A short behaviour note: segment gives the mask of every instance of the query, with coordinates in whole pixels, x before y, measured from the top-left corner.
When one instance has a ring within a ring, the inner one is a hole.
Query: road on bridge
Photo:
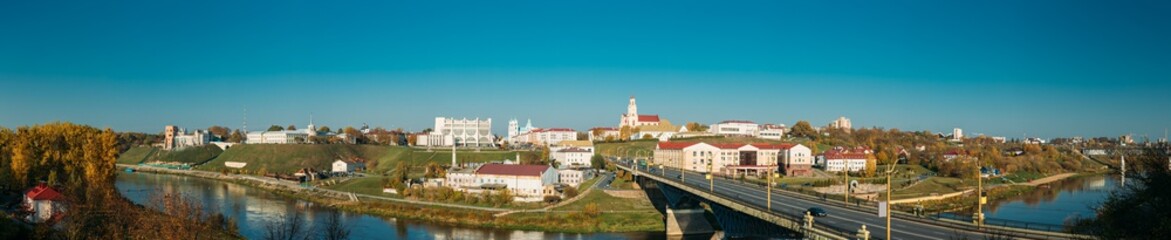
[[[821,207],[829,213],[827,217],[815,217],[814,224],[826,226],[845,232],[855,233],[862,225],[866,225],[872,239],[881,239],[885,237],[886,225],[885,219],[871,212],[864,212],[854,209],[842,207],[825,202],[794,197],[783,193],[772,191],[772,212],[792,216],[804,216],[804,212],[811,207]],[[896,218],[891,219],[892,230],[891,231],[892,239],[984,239],[991,236],[987,234],[949,228],[942,226]],[[714,189],[715,193],[745,204],[766,208],[766,190],[760,186],[743,184],[733,180],[716,178]],[[707,191],[712,187],[702,173],[686,172],[686,185],[698,190]],[[638,171],[665,177],[679,182],[680,170],[668,168],[664,170],[652,168]]]

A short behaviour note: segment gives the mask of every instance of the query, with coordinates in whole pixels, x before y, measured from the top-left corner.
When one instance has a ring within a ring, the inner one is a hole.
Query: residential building
[[[674,125],[669,121],[665,119],[661,119],[658,124],[652,125],[647,125],[641,126],[636,129],[640,130],[635,134],[631,134],[631,139],[641,139],[649,135],[652,138],[658,139],[661,141],[666,141],[671,138],[675,136],[682,128]]]
[[[416,145],[420,146],[439,147],[450,146],[479,148],[484,147],[495,147],[494,136],[491,132],[491,128],[492,122],[490,117],[484,120],[478,118],[474,119],[459,119],[440,117],[435,118],[435,125],[432,131],[427,134],[417,136]]]
[[[561,169],[557,170],[559,177],[560,183],[575,187],[579,187],[581,183],[594,177],[594,171],[587,169],[570,169]]]
[[[677,168],[681,168],[691,171],[706,173],[711,172],[726,175],[748,174],[761,176],[768,173],[777,171],[780,167],[779,163],[783,163],[788,167],[785,172],[787,175],[806,176],[811,173],[812,155],[808,147],[798,144],[773,144],[757,143],[753,144],[735,143],[710,144],[703,142],[661,142],[657,145],[654,155],[654,164]]]
[[[591,167],[591,158],[594,154],[593,150],[573,147],[556,150],[551,154],[551,158],[559,164],[560,168],[577,168],[584,167],[586,168]]]
[[[354,172],[358,170],[365,170],[365,161],[360,159],[356,159],[346,160],[338,159],[332,163],[332,172],[339,173],[345,173]]]
[[[197,130],[192,133],[188,133],[186,129],[171,125],[166,125],[164,131],[164,141],[163,150],[173,150],[182,149],[187,147],[200,146],[210,143],[211,139],[211,135],[209,132],[202,130]]]
[[[44,183],[41,183],[36,186],[25,191],[22,203],[26,210],[30,212],[26,219],[30,222],[37,223],[58,219],[63,216],[63,208],[61,202],[64,197],[58,191]]]
[[[486,188],[497,189],[501,188],[511,190],[517,201],[531,202],[532,201],[542,201],[545,194],[544,188],[559,182],[559,175],[556,170],[549,166],[545,165],[496,164],[495,163],[481,165],[475,172],[476,183],[482,188]]]
[[[825,171],[830,172],[839,172],[844,171],[855,172],[865,170],[867,157],[874,153],[872,150],[866,147],[847,148],[845,147],[836,147],[823,153]]]
[[[728,136],[739,136],[754,137],[758,136],[759,130],[759,125],[751,121],[741,120],[727,120],[710,126],[708,130],[714,134]]]
[[[293,130],[292,131],[286,130],[280,131],[256,131],[248,133],[246,143],[251,144],[295,144],[306,143],[309,138],[307,131]]]
[[[844,130],[848,132],[852,131],[852,125],[851,120],[843,116],[840,116],[839,118],[831,122],[826,128],[829,129],[840,129]]]

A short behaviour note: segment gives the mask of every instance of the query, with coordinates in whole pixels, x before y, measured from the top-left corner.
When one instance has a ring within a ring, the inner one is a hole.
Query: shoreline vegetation
[[[544,212],[526,212],[522,209],[502,209],[520,211],[500,218],[493,215],[502,211],[491,211],[467,209],[478,207],[469,205],[468,208],[460,208],[390,201],[386,198],[373,198],[365,196],[358,196],[359,202],[355,202],[334,190],[309,189],[262,181],[256,176],[194,170],[176,170],[120,164],[119,167],[133,168],[137,171],[163,174],[189,176],[243,185],[271,192],[284,197],[302,200],[333,207],[346,211],[383,217],[400,218],[450,226],[495,229],[570,233],[613,232],[653,232],[662,231],[665,226],[660,221],[662,216],[648,204],[642,211],[605,211],[598,209],[597,203],[583,203],[595,206],[571,210],[561,210],[584,202],[579,201]],[[589,194],[606,194],[601,191],[593,191]]]

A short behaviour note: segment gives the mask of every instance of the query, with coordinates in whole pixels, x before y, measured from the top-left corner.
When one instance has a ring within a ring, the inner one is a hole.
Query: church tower
[[[627,115],[633,117],[637,117],[638,113],[637,112],[637,106],[635,97],[632,95],[629,100],[628,109]]]

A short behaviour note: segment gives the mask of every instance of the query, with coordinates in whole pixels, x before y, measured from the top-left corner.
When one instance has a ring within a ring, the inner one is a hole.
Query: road
[[[840,231],[853,233],[863,225],[871,232],[871,239],[881,239],[885,238],[886,225],[885,218],[881,218],[872,213],[849,209],[819,201],[793,197],[782,194],[774,189],[772,193],[772,212],[793,216],[803,216],[807,208],[814,207],[820,207],[829,212],[828,216],[815,218],[814,223],[833,228]],[[892,218],[892,239],[986,239],[986,234],[953,229],[941,226],[896,218]],[[763,209],[766,205],[765,189],[758,186],[742,184],[732,180],[716,178],[714,189],[715,193],[740,202],[757,206]],[[688,172],[685,178],[686,184],[696,189],[708,190],[711,186],[701,173]],[[649,173],[665,177],[679,181],[680,171],[668,168],[665,175],[660,169],[652,168]]]

